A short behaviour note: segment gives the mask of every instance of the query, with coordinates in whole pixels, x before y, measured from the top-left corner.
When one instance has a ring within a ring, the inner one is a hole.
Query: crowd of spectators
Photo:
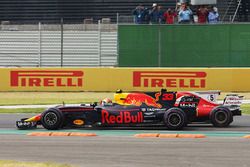
[[[210,7],[202,5],[197,7],[195,10],[190,8],[188,4],[186,3],[179,3],[177,4],[175,9],[168,8],[167,10],[163,10],[163,7],[154,3],[151,8],[147,8],[140,4],[132,11],[133,16],[134,15],[136,25],[137,24],[173,24],[177,23],[182,24],[190,24],[192,23],[205,24],[207,23],[214,24],[219,22],[219,16],[218,9],[214,6],[210,6]]]

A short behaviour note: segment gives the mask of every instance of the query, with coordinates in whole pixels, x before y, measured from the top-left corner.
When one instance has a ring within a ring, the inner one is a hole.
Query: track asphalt
[[[250,139],[238,138],[230,138],[212,137],[200,139],[173,139],[151,138],[117,137],[98,136],[96,137],[38,137],[22,135],[0,135],[0,155],[1,159],[9,159],[21,161],[55,162],[62,163],[66,163],[80,167],[160,167],[164,166],[171,167],[246,167],[250,166],[250,161],[249,157],[250,153]]]
[[[34,114],[0,114],[0,159],[9,160],[25,161],[65,163],[73,165],[77,167],[150,167],[160,167],[164,166],[175,167],[238,167],[246,167],[250,166],[250,140],[242,137],[250,134],[250,115],[236,117],[231,126],[227,128],[215,128],[210,125],[200,124],[193,124],[181,131],[176,132],[167,130],[163,127],[155,128],[149,127],[143,128],[139,127],[119,128],[97,128],[71,129],[65,129],[59,131],[90,133],[95,133],[99,136],[93,137],[59,137],[53,136],[47,137],[27,136],[26,134],[32,132],[49,132],[42,128],[33,130],[17,130],[15,127],[15,121],[20,118],[32,116]],[[135,138],[134,135],[140,133],[171,133],[194,134],[205,134],[207,138],[196,139],[174,138],[176,139],[166,138]]]

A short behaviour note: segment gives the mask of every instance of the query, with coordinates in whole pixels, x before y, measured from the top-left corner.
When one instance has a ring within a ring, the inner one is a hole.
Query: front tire
[[[64,122],[64,118],[63,113],[59,110],[55,108],[51,108],[42,113],[41,119],[41,123],[43,127],[49,130],[56,130],[61,128]]]
[[[233,116],[231,112],[228,108],[221,106],[215,108],[211,111],[210,116],[211,123],[214,125],[212,126],[219,127],[228,127],[233,120]]]
[[[171,130],[180,130],[184,128],[187,123],[187,118],[186,113],[182,110],[178,108],[171,108],[167,110],[164,115],[164,122],[167,128]]]

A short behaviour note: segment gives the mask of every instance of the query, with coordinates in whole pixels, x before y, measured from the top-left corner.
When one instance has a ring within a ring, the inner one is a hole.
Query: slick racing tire
[[[213,125],[213,126],[218,127],[226,127],[230,125],[231,122],[232,124],[233,118],[232,112],[227,108],[222,106],[220,106],[215,108],[211,111],[210,116],[210,120]]]
[[[62,126],[64,122],[64,118],[63,113],[59,110],[55,108],[51,108],[42,113],[41,118],[41,123],[43,127],[49,130],[56,130],[62,128]]]
[[[171,108],[167,110],[164,115],[164,122],[167,128],[171,130],[179,130],[184,128],[182,127],[185,127],[187,123],[187,118],[186,113],[182,110],[178,108]]]

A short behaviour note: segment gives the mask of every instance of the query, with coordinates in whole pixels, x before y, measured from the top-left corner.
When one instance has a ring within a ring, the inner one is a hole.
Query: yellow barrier
[[[180,90],[210,90],[233,91],[250,91],[250,68],[0,68],[0,76],[1,80],[0,91],[113,91],[120,89],[127,91],[156,91],[163,87],[173,91]]]

